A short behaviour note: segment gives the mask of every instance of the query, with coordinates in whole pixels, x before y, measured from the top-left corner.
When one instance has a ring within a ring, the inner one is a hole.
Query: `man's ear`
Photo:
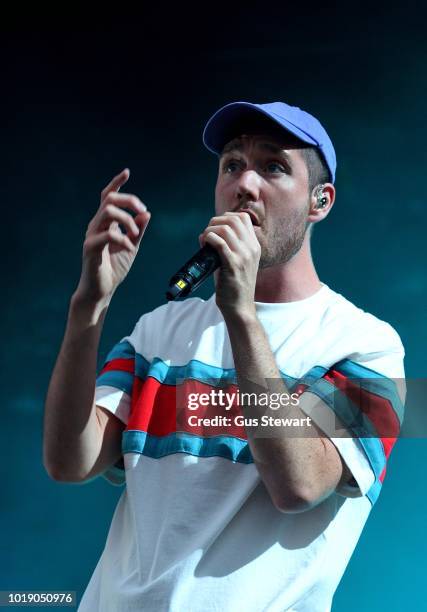
[[[331,183],[325,183],[316,185],[311,192],[310,201],[310,208],[308,218],[308,222],[313,223],[317,223],[323,220],[329,213],[334,203],[336,193],[334,185]]]

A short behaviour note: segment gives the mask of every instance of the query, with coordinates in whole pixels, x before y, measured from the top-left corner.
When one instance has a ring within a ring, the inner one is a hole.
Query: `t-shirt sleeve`
[[[95,398],[96,404],[103,407],[108,410],[116,416],[126,425],[128,421],[134,376],[135,368],[135,349],[128,338],[124,338],[114,346],[107,356],[96,380]]]
[[[142,356],[137,351],[135,347],[140,346],[145,341],[141,337],[146,329],[146,314],[136,324],[131,334],[121,339],[108,353],[96,379],[95,398],[96,405],[103,407],[120,419],[126,426],[129,419],[133,386],[138,367],[141,369]],[[125,472],[122,458],[118,463],[101,474],[105,478],[112,484],[120,485],[125,483]]]
[[[299,406],[333,442],[352,475],[350,482],[339,486],[336,492],[347,497],[367,496],[372,504],[377,500],[386,472],[387,461],[399,433],[403,418],[403,410],[406,392],[403,361],[404,350],[398,334],[389,325],[384,323],[376,329],[368,344],[370,350],[353,353],[328,368],[316,367],[299,387]]]

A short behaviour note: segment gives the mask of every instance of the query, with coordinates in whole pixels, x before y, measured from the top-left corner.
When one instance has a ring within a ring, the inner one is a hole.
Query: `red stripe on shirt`
[[[127,359],[123,358],[118,358],[110,361],[104,366],[99,375],[112,370],[125,371],[129,372],[134,373],[134,366],[135,362],[134,358]]]
[[[400,423],[391,403],[388,399],[380,396],[364,389],[355,381],[345,376],[336,370],[330,369],[324,377],[347,396],[361,411],[370,421],[373,425],[379,437],[383,440],[399,436],[400,427]]]
[[[235,425],[234,416],[242,414],[235,398],[229,410],[223,405],[215,405],[211,402],[206,405],[201,405],[195,410],[189,409],[189,393],[210,395],[212,390],[219,392],[216,387],[194,380],[185,380],[183,384],[175,385],[162,384],[154,378],[149,377],[144,381],[136,377],[133,389],[131,408],[127,429],[143,431],[155,436],[166,436],[177,431],[183,431],[205,437],[220,435],[227,435],[247,439],[244,425]],[[212,419],[216,416],[230,419],[228,424],[221,423],[217,424],[197,423],[190,424],[188,420],[190,416],[208,419]],[[231,394],[236,393],[238,388],[234,385],[223,388],[224,393]],[[215,401],[219,404],[219,397]]]

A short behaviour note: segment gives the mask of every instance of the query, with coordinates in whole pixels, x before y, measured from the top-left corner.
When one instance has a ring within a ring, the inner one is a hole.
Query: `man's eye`
[[[284,167],[280,164],[275,162],[270,162],[272,163],[267,164],[266,169],[267,167],[268,172],[276,173],[281,172],[285,172],[285,171]]]
[[[284,173],[286,171],[283,165],[277,162],[270,162],[265,165],[264,169],[269,173],[275,174],[280,173]],[[235,172],[240,166],[238,160],[229,160],[223,164],[223,172],[230,174]]]
[[[229,173],[234,171],[237,167],[238,166],[237,162],[233,161],[229,161],[224,164],[223,169],[225,173]]]

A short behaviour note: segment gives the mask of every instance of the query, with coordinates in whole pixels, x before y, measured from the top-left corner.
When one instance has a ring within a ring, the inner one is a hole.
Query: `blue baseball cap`
[[[298,107],[292,106],[282,102],[276,102],[261,104],[240,101],[227,104],[214,113],[208,121],[203,132],[203,144],[211,151],[219,156],[225,144],[234,137],[238,135],[238,128],[244,129],[244,125],[250,124],[253,120],[264,116],[305,142],[318,148],[330,171],[332,182],[335,182],[336,164],[336,155],[332,142],[323,126],[315,117]]]

